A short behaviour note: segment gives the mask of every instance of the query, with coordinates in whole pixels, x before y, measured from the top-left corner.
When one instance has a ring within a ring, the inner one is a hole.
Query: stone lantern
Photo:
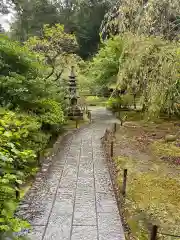
[[[76,78],[74,68],[74,66],[71,67],[71,72],[69,78],[68,88],[69,92],[69,107],[68,116],[72,119],[82,119],[83,117],[83,113],[81,111],[80,107],[78,105],[78,101],[79,95],[78,97],[77,90],[78,90]]]

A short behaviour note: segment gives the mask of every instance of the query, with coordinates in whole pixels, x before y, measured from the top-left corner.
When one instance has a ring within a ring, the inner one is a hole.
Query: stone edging
[[[131,233],[130,229],[124,215],[124,200],[122,195],[121,192],[120,186],[117,184],[118,172],[115,162],[112,158],[110,154],[110,150],[111,142],[115,140],[113,126],[112,128],[112,125],[110,129],[106,129],[104,135],[101,140],[102,140],[102,144],[106,154],[106,158],[109,171],[116,199],[119,212],[119,213],[121,217],[124,230],[125,234],[125,238],[126,236],[128,240],[134,240],[134,238]]]

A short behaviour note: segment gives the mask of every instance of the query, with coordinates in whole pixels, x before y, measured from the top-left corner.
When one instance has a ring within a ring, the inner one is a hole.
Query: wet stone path
[[[26,219],[31,223],[33,228],[32,233],[28,236],[33,240],[124,240],[124,234],[115,198],[113,191],[109,173],[100,139],[103,135],[106,128],[114,120],[111,114],[103,108],[92,111],[93,123],[82,129],[77,130],[75,133],[68,136],[60,144],[58,153],[53,158],[51,163],[45,161],[41,172],[37,175],[36,180],[32,188],[26,196],[19,209],[19,215]]]

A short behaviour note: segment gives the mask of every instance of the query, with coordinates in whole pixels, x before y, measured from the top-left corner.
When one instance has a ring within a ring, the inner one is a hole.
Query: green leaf
[[[20,180],[17,180],[15,181],[19,184],[20,184],[24,183]]]

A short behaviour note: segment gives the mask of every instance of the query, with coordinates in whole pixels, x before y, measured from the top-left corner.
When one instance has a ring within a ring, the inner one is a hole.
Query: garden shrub
[[[121,95],[122,108],[128,108],[132,106],[133,104],[133,96],[130,94],[123,94],[125,95]]]
[[[29,122],[25,117],[24,122],[18,118],[15,113],[7,111],[3,113],[1,111],[0,128],[0,191],[0,222],[1,220],[0,229],[0,233],[6,231],[10,231],[10,230],[15,232],[20,230],[22,226],[27,226],[27,224],[14,216],[14,212],[17,206],[16,193],[17,188],[15,186],[24,182],[28,176],[33,175],[36,171],[36,152],[30,148],[26,148],[24,143],[28,142],[29,136],[33,130],[38,129],[39,123],[29,118]]]
[[[96,93],[106,92],[108,84],[113,82],[114,84],[116,81],[116,77],[118,73],[119,67],[119,60],[121,56],[123,48],[123,44],[121,36],[117,36],[112,39],[110,39],[107,41],[103,43],[102,47],[89,64],[87,68],[87,72],[88,72],[87,76],[89,80],[90,84],[90,88],[93,89],[94,87]]]
[[[62,111],[58,112],[60,105],[50,101],[49,102],[49,106],[45,100],[41,102],[45,109],[39,116],[34,115],[20,114],[7,110],[1,109],[0,116],[0,186],[0,218],[1,220],[0,231],[8,231],[10,230],[15,231],[20,229],[20,226],[24,226],[25,222],[23,222],[19,219],[14,217],[13,214],[17,206],[16,193],[15,191],[18,190],[14,187],[17,183],[21,184],[25,182],[27,178],[35,174],[37,170],[37,154],[45,148],[49,140],[51,133],[42,131],[42,127],[43,123],[49,123],[51,127],[55,125],[60,127],[63,122],[63,115]],[[54,103],[54,110],[53,107],[53,103]]]
[[[19,191],[18,185],[26,182],[28,178],[34,175],[37,171],[38,161],[37,157],[46,147],[52,135],[60,131],[64,122],[64,115],[61,102],[62,100],[58,93],[61,88],[49,79],[45,81],[43,74],[46,66],[40,63],[41,56],[30,51],[19,43],[13,41],[0,34],[0,107],[1,105],[0,114],[0,239],[7,234],[18,232],[29,224],[14,216],[18,203],[16,196],[16,191]]]
[[[107,107],[112,110],[112,111],[117,112],[122,109],[126,109],[127,107],[127,109],[132,105],[133,101],[133,97],[130,95],[126,94],[115,98],[110,98],[107,102]]]
[[[107,108],[111,109],[113,112],[116,112],[120,110],[122,105],[122,100],[119,96],[119,98],[110,98],[107,102]]]
[[[64,115],[61,106],[61,104],[51,99],[42,99],[37,102],[36,101],[37,110],[36,114],[37,114],[39,118],[42,123],[43,127],[47,126],[49,128],[47,129],[45,127],[45,130],[47,130],[54,132],[59,131],[62,126],[62,125],[64,122]]]
[[[134,93],[140,97],[140,102],[143,109],[147,114],[150,119],[159,117],[163,112],[170,116],[173,115],[179,115],[180,113],[178,107],[177,107],[180,100],[180,94],[179,96],[180,89],[179,70],[180,58],[179,51],[180,47],[179,43],[162,40],[161,38],[155,37],[149,37],[130,34],[128,33],[123,36],[124,42],[123,61],[119,66],[119,71],[117,85],[120,87],[125,85],[129,93]]]

